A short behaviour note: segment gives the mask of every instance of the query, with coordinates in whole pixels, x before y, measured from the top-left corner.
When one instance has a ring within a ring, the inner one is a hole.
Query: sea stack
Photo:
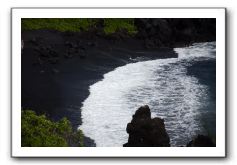
[[[164,120],[158,117],[151,119],[151,114],[150,109],[148,105],[147,105],[140,107],[135,113],[131,122],[127,124],[127,128],[126,130],[129,135],[128,142],[122,146],[126,147],[170,147],[170,139],[166,131],[165,127]]]

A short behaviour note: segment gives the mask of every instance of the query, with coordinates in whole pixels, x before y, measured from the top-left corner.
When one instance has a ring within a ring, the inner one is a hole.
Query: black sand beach
[[[24,47],[22,51],[21,66],[21,77],[22,109],[31,109],[40,114],[46,114],[51,119],[56,121],[64,117],[69,118],[75,130],[82,123],[81,118],[81,113],[80,109],[84,100],[89,96],[89,86],[102,79],[104,74],[128,63],[136,62],[142,59],[148,60],[166,58],[177,58],[177,54],[174,52],[173,47],[178,46],[186,46],[197,41],[211,41],[215,40],[215,32],[211,29],[206,29],[206,27],[193,24],[189,25],[181,24],[170,19],[150,22],[150,20],[142,20],[135,20],[138,28],[138,33],[135,37],[127,36],[126,33],[120,32],[106,36],[97,31],[83,32],[61,32],[53,30],[32,30],[22,31],[22,39],[24,42]],[[93,141],[88,138],[85,142],[85,146],[94,146]],[[213,20],[211,20],[209,25],[213,25]],[[203,25],[207,24],[204,21]],[[186,22],[191,21],[187,19]],[[203,33],[205,35],[198,35]],[[148,26],[150,24],[153,26]]]
[[[32,109],[40,114],[44,113],[54,120],[58,120],[66,116],[72,123],[74,129],[81,124],[81,116],[80,107],[89,94],[89,86],[103,78],[103,74],[113,70],[117,67],[124,65],[128,63],[135,62],[137,57],[142,57],[146,56],[147,59],[170,58],[176,58],[177,54],[170,48],[154,49],[147,50],[143,45],[143,41],[130,38],[121,40],[117,40],[102,38],[95,38],[91,39],[86,36],[80,36],[75,33],[69,34],[55,31],[41,30],[35,31],[22,32],[22,38],[24,41],[24,48],[22,54],[22,107],[25,109]],[[81,51],[73,53],[72,57],[67,57],[68,49],[67,44],[77,45]],[[55,53],[55,57],[48,56],[42,57],[39,52],[47,48],[52,49]]]

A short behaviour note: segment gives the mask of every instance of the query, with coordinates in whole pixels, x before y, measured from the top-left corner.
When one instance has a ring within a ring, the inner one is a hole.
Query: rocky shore
[[[22,51],[22,69],[21,79],[22,89],[22,108],[27,109],[31,109],[37,112],[37,114],[47,114],[50,119],[57,121],[66,116],[71,122],[75,130],[81,123],[81,114],[80,109],[84,100],[89,96],[89,86],[102,79],[104,74],[120,66],[126,65],[127,63],[136,62],[140,60],[149,60],[161,58],[177,58],[177,54],[171,48],[151,49],[148,50],[143,47],[143,42],[134,38],[130,38],[122,40],[112,40],[104,38],[88,39],[87,36],[83,37],[82,34],[76,33],[64,33],[55,31],[43,30],[39,30],[35,31],[30,31],[22,32],[22,39],[24,42],[24,47]],[[89,140],[90,142],[84,144],[87,146],[94,146],[94,143]]]
[[[144,40],[144,44],[146,48],[162,47],[181,47],[189,45],[195,42],[207,42],[216,40],[216,19],[204,19],[200,18],[192,19],[187,18],[183,19],[175,19],[171,18],[161,19],[149,19],[143,18],[145,19],[135,19],[135,24],[138,28],[137,38]]]
[[[128,142],[123,145],[125,147],[170,147],[170,139],[166,131],[165,127],[164,120],[158,117],[156,117],[152,119],[151,117],[151,113],[149,108],[150,107],[146,105],[141,107],[134,114],[131,122],[127,124],[127,128],[126,130],[129,135]],[[197,135],[194,139],[187,143],[186,147],[214,147],[216,146],[214,142],[213,142],[211,138],[205,135]],[[183,147],[185,146],[181,146],[179,147]]]
[[[64,117],[69,118],[75,130],[81,123],[81,114],[80,109],[84,100],[89,96],[89,86],[102,79],[104,74],[118,67],[132,62],[136,62],[140,60],[148,60],[166,58],[177,58],[177,54],[173,51],[173,47],[185,46],[195,42],[211,41],[215,40],[215,19],[135,19],[134,23],[137,27],[138,31],[136,35],[132,36],[125,31],[120,30],[113,34],[105,35],[101,30],[101,28],[91,29],[89,31],[77,32],[61,32],[53,30],[40,30],[22,31],[22,40],[21,73],[22,109],[31,109],[35,111],[39,114],[45,113],[51,119],[56,121]],[[89,138],[85,146],[96,146]],[[154,141],[154,145],[165,145],[162,143]],[[162,123],[162,120],[155,119],[154,123]],[[166,138],[167,145],[169,144]]]
[[[71,33],[46,30],[22,31],[22,39],[24,42],[24,47],[22,51],[22,107],[34,109],[40,113],[45,113],[55,120],[62,118],[64,116],[69,117],[76,128],[80,123],[80,115],[71,114],[79,109],[84,99],[88,96],[89,92],[88,89],[90,85],[103,78],[104,74],[118,67],[132,62],[136,62],[143,59],[143,57],[148,60],[162,58],[177,58],[177,54],[170,48],[150,49],[148,50],[143,47],[143,42],[133,38],[129,38],[122,40],[113,40],[101,37],[96,37],[91,39],[89,34],[82,33]]]

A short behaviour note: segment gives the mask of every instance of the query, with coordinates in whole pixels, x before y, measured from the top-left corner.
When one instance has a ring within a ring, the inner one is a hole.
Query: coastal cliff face
[[[140,107],[135,113],[131,122],[127,124],[127,126],[126,130],[129,135],[128,142],[123,145],[123,147],[170,147],[170,140],[169,136],[166,131],[165,127],[164,120],[158,117],[151,119],[151,113],[148,105],[147,105]],[[194,138],[194,139],[187,143],[186,147],[213,147],[217,146],[215,144],[210,137],[203,135],[198,135],[198,136]],[[182,147],[184,146],[179,146]]]

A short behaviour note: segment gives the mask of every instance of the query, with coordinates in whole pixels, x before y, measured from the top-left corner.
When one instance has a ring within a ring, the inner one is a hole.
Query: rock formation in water
[[[157,117],[152,119],[151,118],[151,113],[149,108],[147,105],[140,107],[133,116],[132,122],[127,124],[127,132],[129,135],[128,143],[127,143],[122,146],[127,147],[169,147],[170,145],[170,140],[165,128],[164,121],[163,119]]]
[[[199,135],[187,144],[187,147],[213,147],[217,146],[215,144],[210,137],[202,135]]]
[[[123,147],[170,147],[170,139],[166,131],[164,121],[163,119],[156,117],[152,119],[151,118],[151,113],[149,108],[146,104],[145,106],[140,107],[135,113],[131,122],[127,124],[127,128],[126,130],[129,135],[128,142],[123,145]],[[202,135],[198,135],[198,136],[189,142],[188,141],[187,147],[213,147],[217,146],[215,144],[210,137]]]

